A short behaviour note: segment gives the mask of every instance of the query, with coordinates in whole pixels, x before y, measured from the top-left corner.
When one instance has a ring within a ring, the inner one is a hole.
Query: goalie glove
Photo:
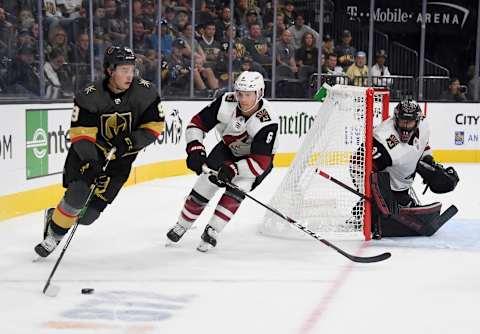
[[[432,192],[437,193],[446,193],[454,190],[459,181],[459,178],[457,173],[453,167],[444,168],[441,164],[437,164],[432,161],[427,161],[423,160],[418,163],[416,171],[422,176],[424,182],[427,186],[424,193],[428,187]]]

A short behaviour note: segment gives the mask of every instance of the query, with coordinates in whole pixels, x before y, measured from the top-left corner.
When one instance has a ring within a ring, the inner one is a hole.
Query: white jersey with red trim
[[[240,158],[236,163],[239,171],[239,176],[246,177],[256,177],[263,173],[270,165],[278,146],[278,117],[273,113],[271,103],[263,98],[259,101],[260,109],[247,118],[242,113],[238,107],[238,102],[233,91],[223,95],[215,100],[193,117],[190,123],[187,127],[186,135],[187,143],[194,141],[198,141],[202,143],[206,133],[215,128],[215,129],[235,157]]]
[[[261,101],[261,108],[253,114],[247,120],[237,107],[238,104],[236,100],[232,103],[235,98],[234,93],[228,93],[223,96],[223,100],[218,111],[217,118],[219,122],[215,127],[216,131],[222,138],[224,142],[230,149],[234,156],[239,157],[247,155],[251,153],[251,145],[256,134],[263,128],[272,124],[278,124],[278,117],[272,111],[271,103],[263,98]],[[278,139],[273,132],[269,138],[275,139],[272,152],[274,154],[278,146]]]
[[[418,162],[424,155],[431,155],[431,150],[429,146],[429,140],[430,132],[428,124],[425,119],[419,121],[419,125],[409,142],[404,143],[400,141],[398,133],[394,125],[394,116],[383,122],[374,129],[374,142],[373,157],[374,163],[379,170],[384,170],[388,172],[390,176],[390,181],[392,190],[397,191],[401,191],[409,189],[413,182]]]

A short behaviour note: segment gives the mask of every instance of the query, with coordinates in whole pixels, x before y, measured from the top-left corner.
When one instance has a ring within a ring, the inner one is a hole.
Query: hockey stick
[[[78,226],[78,221],[84,214],[97,186],[97,180],[90,186],[90,191],[87,198],[85,203],[72,229],[59,257],[58,258],[47,280],[43,289],[43,294],[51,297],[55,297],[58,293],[60,289],[59,287],[51,284],[51,280],[57,269],[73,237]],[[102,166],[102,171],[105,172],[117,148],[113,147],[107,154],[105,163],[103,167]]]
[[[335,178],[323,171],[317,168],[315,170],[316,173],[329,180],[347,190],[355,194],[363,199],[370,201],[372,200],[371,198],[356,190],[347,185],[339,180]]]
[[[293,219],[287,216],[275,209],[261,202],[231,182],[227,182],[226,185],[229,187],[234,189],[243,195],[277,215],[296,227],[305,233],[329,247],[335,250],[342,255],[350,260],[354,262],[361,263],[370,263],[382,261],[387,259],[391,257],[391,253],[388,252],[377,255],[376,256],[366,257],[351,255],[317,234],[299,223]],[[205,165],[202,168],[204,173],[216,176],[217,172],[212,170]]]

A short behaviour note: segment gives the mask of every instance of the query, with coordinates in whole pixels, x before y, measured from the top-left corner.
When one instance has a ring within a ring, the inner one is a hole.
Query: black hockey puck
[[[94,293],[94,289],[92,288],[82,288],[81,291],[82,294],[92,294]]]

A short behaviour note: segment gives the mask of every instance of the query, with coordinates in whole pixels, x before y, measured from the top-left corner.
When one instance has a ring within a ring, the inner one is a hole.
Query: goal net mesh
[[[367,131],[367,112],[373,113],[373,125],[379,124],[388,113],[384,113],[384,97],[387,92],[373,92],[373,110],[367,111],[367,96],[368,88],[338,85],[328,89],[328,94],[321,106],[311,127],[281,183],[274,193],[269,205],[295,220],[323,237],[339,239],[358,239],[363,238],[365,215],[365,203],[356,195],[317,174],[318,169],[325,172],[349,186],[365,194],[365,162],[371,158],[371,153],[359,148],[364,147],[367,132],[371,137],[371,128]],[[306,235],[297,228],[268,210],[260,229],[263,234],[291,238],[305,237]],[[352,163],[360,170],[360,175],[356,175],[354,185],[349,168]]]

